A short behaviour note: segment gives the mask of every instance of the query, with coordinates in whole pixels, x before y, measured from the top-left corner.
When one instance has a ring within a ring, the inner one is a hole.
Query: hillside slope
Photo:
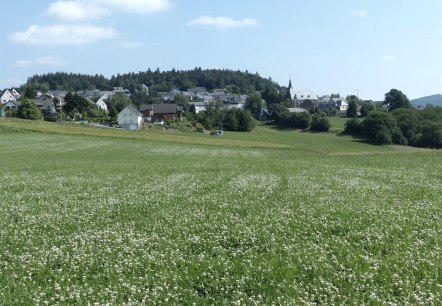
[[[434,95],[423,97],[409,101],[415,106],[424,106],[424,108],[427,104],[431,104],[434,106],[438,106],[442,107],[442,95],[440,94],[436,94]]]

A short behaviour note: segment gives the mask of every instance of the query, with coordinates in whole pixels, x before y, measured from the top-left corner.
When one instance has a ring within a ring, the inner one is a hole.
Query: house
[[[6,104],[4,103],[11,101],[16,101],[16,99],[10,90],[6,89],[8,90],[5,90],[1,96],[0,100],[2,104]]]
[[[67,95],[68,91],[64,90],[54,90],[46,93],[46,95],[52,97],[54,100],[54,105],[55,103],[56,107],[60,107],[64,105],[65,104],[64,99],[65,96]]]
[[[338,110],[341,112],[346,112],[348,108],[348,104],[346,100],[344,99],[340,100],[337,103]]]
[[[16,89],[12,89],[12,95],[17,99],[19,99],[21,95],[20,94]]]
[[[194,105],[195,109],[195,113],[197,114],[202,111],[205,111],[207,109],[208,103],[206,102],[191,102],[188,104]]]
[[[139,110],[142,114],[145,122],[161,122],[165,120],[169,120],[174,121],[182,118],[183,109],[176,104],[165,103],[163,104],[147,104],[139,106]]]
[[[334,108],[339,112],[344,113],[346,112],[348,108],[348,104],[346,100],[341,98],[330,98],[328,102],[324,105],[323,104],[323,108],[328,109]]]
[[[201,100],[204,102],[209,103],[213,103],[215,101],[213,96],[210,94],[205,94],[201,96]]]
[[[189,88],[188,87],[187,92],[191,92],[195,94],[195,96],[198,92],[202,93],[206,93],[207,91],[208,90],[204,87],[192,87],[194,88]]]
[[[222,100],[225,108],[229,109],[234,108],[243,109],[244,107],[245,101],[243,100],[240,99],[242,98],[238,95],[234,94],[232,95],[225,95]]]
[[[195,96],[196,95],[192,92],[184,91],[186,92],[182,92],[181,95],[188,99],[190,101],[192,101]]]
[[[124,129],[132,130],[136,130],[140,129],[142,124],[143,118],[143,114],[141,113],[135,108],[131,105],[127,105],[117,116],[117,121],[119,126]]]
[[[8,112],[10,110],[17,110],[17,109],[20,105],[21,104],[20,101],[15,100],[11,100],[3,104],[1,115],[2,116],[4,117]]]
[[[49,113],[54,114],[56,113],[55,102],[54,104],[54,99],[52,96],[44,94],[44,95],[41,96],[37,98],[33,99],[33,101],[41,111]]]
[[[103,94],[95,104],[101,109],[106,112],[108,112],[108,108],[106,102],[110,97],[110,95],[108,94]]]
[[[47,99],[49,100],[46,100],[44,104],[43,104],[41,108],[40,108],[44,115],[46,113],[55,114],[57,113],[53,100]]]
[[[123,87],[114,87],[113,89],[113,93],[122,93],[127,96],[126,97],[130,98],[131,95],[129,90],[127,89],[123,89]]]
[[[227,96],[226,93],[222,92],[214,92],[210,94],[210,95],[215,103],[215,101],[220,101],[222,102],[225,98]]]
[[[149,92],[149,87],[147,85],[143,84],[141,84],[141,90],[146,93],[148,94]]]
[[[46,104],[47,100],[49,100],[53,101],[53,97],[49,95],[42,95],[42,96],[32,99],[32,100],[36,106],[40,109]]]
[[[83,90],[85,91],[81,91],[77,93],[85,98],[87,98],[92,99],[100,96],[100,91],[98,90]]]
[[[158,92],[158,94],[163,101],[168,101],[173,100],[175,96],[173,95],[169,92]]]

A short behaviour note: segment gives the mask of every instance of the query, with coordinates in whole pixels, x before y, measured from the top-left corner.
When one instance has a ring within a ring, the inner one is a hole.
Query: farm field
[[[4,119],[0,118],[0,305],[144,304],[148,305],[187,304],[249,304],[318,305],[349,304],[364,305],[395,304],[438,305],[442,299],[442,151],[395,146],[374,146],[349,138],[335,135],[344,125],[338,120],[331,133],[316,134],[276,129],[261,124],[251,133],[226,133],[221,138],[197,133],[146,131],[136,132]]]

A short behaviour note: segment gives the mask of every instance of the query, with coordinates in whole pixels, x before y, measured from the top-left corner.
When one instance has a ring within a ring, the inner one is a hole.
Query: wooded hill
[[[33,76],[28,79],[27,84],[31,84],[34,89],[45,91],[61,89],[74,91],[90,89],[110,90],[114,87],[121,87],[129,89],[132,93],[142,84],[148,85],[150,92],[155,92],[168,91],[173,88],[177,88],[182,91],[195,87],[205,87],[208,91],[218,88],[226,88],[233,93],[242,94],[247,94],[257,91],[264,90],[266,86],[272,84],[279,88],[279,85],[273,82],[271,78],[267,79],[262,77],[256,73],[254,74],[247,72],[228,70],[195,68],[192,70],[182,70],[160,71],[158,68],[154,71],[148,70],[143,72],[122,74],[117,74],[108,79],[101,75],[90,75],[59,72]]]

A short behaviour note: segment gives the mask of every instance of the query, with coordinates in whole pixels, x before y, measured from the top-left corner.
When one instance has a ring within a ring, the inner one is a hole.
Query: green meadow
[[[318,134],[259,125],[250,133],[227,132],[221,137],[192,132],[140,130],[134,132],[69,124],[0,119],[0,305],[102,305],[106,304],[147,305],[281,305],[438,305],[442,299],[442,151],[396,146],[377,146],[337,135],[344,127],[344,119],[333,118],[331,132]]]

